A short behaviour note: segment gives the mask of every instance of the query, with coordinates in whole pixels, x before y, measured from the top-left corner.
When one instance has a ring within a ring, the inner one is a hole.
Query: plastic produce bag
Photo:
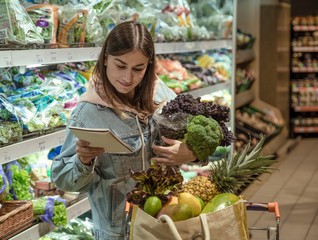
[[[25,5],[25,7],[26,11],[32,20],[35,25],[36,25],[39,32],[43,38],[45,42],[46,43],[50,43],[48,44],[56,43],[56,38],[58,26],[58,6],[54,5],[51,5],[46,2],[45,4],[31,4]]]
[[[87,29],[87,21],[88,11],[86,7],[82,6],[76,6],[68,5],[61,8],[59,18],[59,30],[57,39],[58,43],[61,43],[60,47],[69,47],[69,44],[79,44],[78,46],[83,46],[83,44],[80,44],[85,42],[86,33]]]
[[[96,10],[90,7],[88,11],[87,22],[87,29],[85,37],[85,42],[90,43],[102,44],[105,39],[103,36],[103,30],[99,21],[97,17]]]
[[[30,185],[30,177],[27,171],[21,168],[20,164],[16,161],[12,161],[12,162],[6,164],[4,168],[6,176],[10,185],[10,194],[4,199],[7,200],[28,200],[32,199],[32,194],[33,190]]]
[[[66,227],[64,227],[58,228],[48,234],[40,239],[41,240],[56,240],[60,239],[65,240],[95,240],[94,236],[92,232],[93,226],[93,224],[91,220],[87,218],[86,219],[85,221],[80,219],[81,218],[76,218],[74,219],[73,219],[68,223]]]
[[[39,44],[44,43],[44,40],[40,34],[38,33],[36,28],[31,19],[28,15],[23,7],[18,0],[0,0],[0,6],[2,6],[0,10],[0,43],[5,44],[11,43],[26,44],[31,43],[35,43]]]
[[[8,195],[9,191],[9,184],[3,169],[2,165],[0,165],[0,201],[2,200]]]
[[[22,139],[22,135],[23,131],[22,124],[19,118],[16,110],[14,106],[2,96],[0,96],[0,144],[3,143],[3,144],[12,143],[16,142]]]
[[[157,128],[158,126],[160,136],[164,136],[171,139],[183,139],[185,134],[186,134],[187,120],[188,115],[187,113],[179,112],[169,115],[169,117],[166,116],[161,114],[162,109],[158,109],[153,115],[153,120],[155,121]]]
[[[66,203],[64,199],[63,199],[59,196],[51,196],[49,197],[43,197],[32,200],[33,204],[33,212],[35,217],[39,217],[39,218],[53,226],[61,227],[62,226],[66,226],[67,222]]]
[[[13,103],[18,115],[22,121],[23,123],[23,127],[29,132],[33,132],[44,128],[45,124],[37,117],[38,106],[36,106],[35,100],[45,96],[42,91],[36,90],[32,91],[22,93],[9,97],[8,100]]]

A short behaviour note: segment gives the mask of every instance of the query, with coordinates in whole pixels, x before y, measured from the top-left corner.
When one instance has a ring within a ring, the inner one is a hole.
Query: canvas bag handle
[[[162,215],[157,219],[163,223],[167,223],[172,233],[175,240],[182,240],[182,239],[174,223],[171,218],[167,215]],[[204,233],[204,236],[201,235],[203,234],[194,234],[192,238],[194,240],[198,238],[196,237],[201,237],[201,239],[208,240],[210,239],[210,235],[206,214],[200,214],[199,216],[201,221]]]

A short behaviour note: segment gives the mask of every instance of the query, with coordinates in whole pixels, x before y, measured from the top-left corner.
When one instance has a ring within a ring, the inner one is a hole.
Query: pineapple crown
[[[263,173],[272,173],[268,170],[278,170],[275,168],[269,166],[278,161],[274,160],[275,155],[260,156],[265,139],[264,136],[249,154],[248,152],[251,144],[251,140],[250,140],[243,151],[239,150],[234,156],[229,158],[228,160],[224,159],[220,161],[213,163],[211,171],[211,180],[216,184],[219,191],[222,192],[229,192],[237,194],[243,186],[249,184],[255,180],[260,180],[256,177]]]

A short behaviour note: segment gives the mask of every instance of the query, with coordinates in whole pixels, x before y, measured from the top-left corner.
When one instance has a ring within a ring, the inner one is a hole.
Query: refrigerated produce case
[[[70,48],[45,48],[32,46],[32,49],[28,49],[26,45],[22,47],[16,46],[13,47],[1,46],[0,51],[0,68],[10,68],[15,66],[26,67],[38,66],[38,67],[55,65],[60,63],[93,61],[97,59],[98,55],[102,47],[86,47],[76,48],[76,45],[70,45]],[[198,41],[178,42],[167,42],[155,43],[155,48],[156,54],[169,54],[187,52],[203,51],[211,49],[228,49],[232,51],[232,60],[231,67],[232,74],[230,81],[190,91],[189,93],[196,97],[215,92],[224,89],[229,89],[232,95],[235,93],[234,75],[235,69],[236,39],[235,38],[215,39]],[[62,127],[48,133],[43,131],[34,136],[24,136],[21,141],[11,144],[2,145],[0,148],[0,163],[4,164],[28,155],[50,149],[61,145],[64,141],[66,129]],[[29,228],[11,238],[12,239],[38,239],[55,228],[50,225],[41,221],[41,223],[36,223]],[[90,209],[89,203],[87,197],[73,204],[67,208],[68,221],[86,212]],[[227,34],[234,36],[236,31],[236,13],[237,1],[233,0],[233,11],[232,34]],[[231,98],[231,118],[230,127],[234,130],[234,97]]]

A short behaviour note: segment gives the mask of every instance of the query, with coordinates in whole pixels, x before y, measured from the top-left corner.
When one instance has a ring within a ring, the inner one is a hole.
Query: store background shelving
[[[85,47],[83,48],[45,49],[3,49],[0,53],[0,68],[19,66],[27,66],[25,67],[53,65],[66,62],[92,61],[96,60],[102,47]],[[187,52],[202,51],[210,49],[217,49],[224,48],[232,50],[232,76],[230,81],[191,91],[189,93],[196,97],[215,92],[224,89],[229,89],[233,94],[235,90],[234,82],[235,58],[235,47],[236,39],[231,39],[185,42],[155,43],[156,54],[169,54]],[[20,142],[4,146],[0,148],[0,164],[9,162],[36,152],[47,150],[60,145],[64,142],[66,129],[60,128],[55,131],[41,136],[27,138]],[[37,239],[53,230],[55,228],[46,223],[42,222],[36,224],[24,231],[11,238],[17,240]],[[67,208],[68,220],[78,217],[90,209],[89,203],[87,197]],[[231,110],[231,128],[234,129],[234,115]],[[231,109],[234,109],[234,97],[232,97]],[[234,20],[232,29],[236,29],[236,24]],[[236,0],[234,0],[234,9],[236,9]],[[233,15],[235,20],[236,13]]]
[[[276,137],[272,138],[264,145],[263,154],[273,154],[277,153],[282,145],[287,141],[288,135],[288,118],[289,108],[288,103],[289,95],[289,54],[289,48],[286,44],[285,40],[289,35],[289,24],[286,26],[286,19],[289,19],[288,15],[291,7],[288,3],[284,3],[277,1],[263,1],[239,0],[238,5],[237,26],[242,31],[251,34],[255,39],[252,50],[254,54],[250,54],[250,58],[247,58],[245,66],[253,70],[255,80],[251,89],[241,93],[236,94],[235,99],[235,108],[238,109],[248,104],[262,110],[272,110],[279,118],[285,122],[284,127]],[[272,29],[270,34],[268,34],[268,29]],[[239,55],[239,50],[236,55]]]
[[[291,118],[290,125],[290,137],[303,136],[311,136],[318,133],[317,129],[318,123],[318,94],[317,90],[318,84],[318,79],[317,75],[318,69],[317,63],[318,63],[317,55],[318,49],[318,17],[314,15],[310,15],[306,16],[293,16],[291,23],[291,62],[290,85],[290,114]]]

